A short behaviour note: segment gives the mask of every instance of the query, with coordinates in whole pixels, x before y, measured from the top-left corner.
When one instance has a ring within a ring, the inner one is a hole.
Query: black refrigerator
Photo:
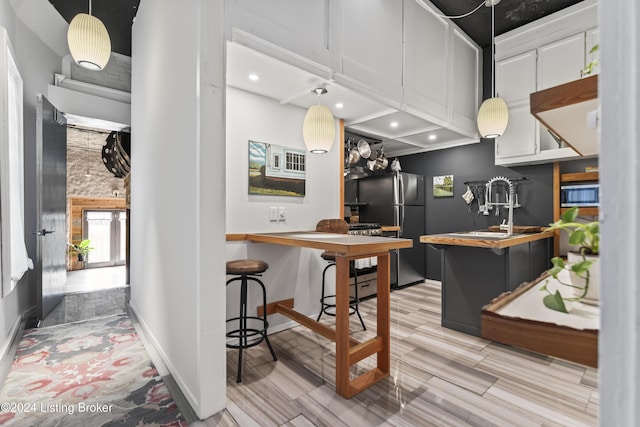
[[[425,234],[425,181],[424,176],[400,172],[396,172],[390,175],[372,176],[358,180],[358,191],[359,201],[366,204],[360,208],[360,222],[399,226],[398,237],[413,239],[413,247],[395,250],[391,257],[391,274],[390,281],[393,290],[421,282],[426,278],[426,245],[419,242],[419,237]]]

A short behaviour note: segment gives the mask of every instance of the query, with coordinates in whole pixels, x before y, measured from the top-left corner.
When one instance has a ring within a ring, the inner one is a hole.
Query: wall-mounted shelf
[[[560,182],[568,182],[591,181],[599,181],[599,172],[582,172],[580,173],[569,173],[561,174],[560,178]]]
[[[579,207],[579,212],[580,216],[598,216],[599,214],[599,208],[597,207]],[[561,213],[563,213],[570,209],[569,207],[563,207],[565,208],[561,208]]]
[[[598,136],[597,123],[598,95],[598,75],[593,75],[530,94],[530,109],[532,114],[546,127],[552,131],[582,156],[592,156],[598,154]]]

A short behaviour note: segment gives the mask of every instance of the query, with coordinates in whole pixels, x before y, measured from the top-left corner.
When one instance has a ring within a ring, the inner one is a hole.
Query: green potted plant
[[[78,260],[80,262],[84,262],[89,254],[94,248],[90,246],[90,239],[86,239],[77,244],[67,243],[71,247],[70,252],[77,254]]]
[[[595,221],[586,223],[576,222],[579,210],[576,206],[564,212],[560,220],[550,225],[550,229],[565,230],[569,236],[569,244],[579,246],[578,252],[568,252],[566,261],[560,257],[552,258],[553,267],[547,272],[561,284],[574,288],[574,297],[564,297],[557,289],[554,294],[547,288],[548,282],[540,289],[548,294],[543,298],[543,302],[546,307],[553,310],[568,313],[564,301],[579,301],[597,303],[599,296],[599,222]],[[569,272],[569,281],[561,280],[560,275],[565,270]]]
[[[586,65],[584,69],[581,70],[581,76],[584,77],[591,75],[599,64],[599,58],[595,58]],[[599,44],[595,44],[590,50],[587,54],[593,54],[599,51]]]

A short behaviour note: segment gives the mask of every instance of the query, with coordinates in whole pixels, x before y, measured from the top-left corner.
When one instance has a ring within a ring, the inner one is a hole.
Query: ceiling
[[[239,45],[230,43],[228,51],[227,85],[271,98],[282,104],[291,104],[305,109],[317,102],[317,96],[311,92],[312,87],[327,86],[328,93],[322,96],[322,103],[330,107],[336,118],[342,118],[350,131],[375,138],[384,142],[385,153],[390,156],[401,155],[469,143],[469,138],[407,113],[393,109],[356,92],[339,86],[332,82]],[[92,3],[93,14],[104,22],[111,37],[113,51],[127,56],[131,56],[131,27],[141,0],[98,0]],[[500,0],[495,7],[495,28],[498,35],[584,0]],[[480,6],[478,10],[469,16],[453,21],[482,48],[491,44],[491,8],[481,5],[483,0],[430,0],[433,5],[446,15],[458,15],[467,13]],[[88,0],[48,0],[68,23],[78,12],[88,13]],[[259,73],[261,78],[257,83],[246,78],[251,73]],[[399,126],[391,128],[391,122],[398,122]],[[336,108],[336,103],[343,103],[343,108]]]
[[[495,36],[499,35],[558,11],[575,4],[579,3],[584,0],[500,0],[495,7]],[[491,44],[491,7],[482,7],[468,17],[453,20],[456,24],[480,46],[484,48]],[[445,15],[452,16],[466,14],[480,5],[483,0],[428,0]]]

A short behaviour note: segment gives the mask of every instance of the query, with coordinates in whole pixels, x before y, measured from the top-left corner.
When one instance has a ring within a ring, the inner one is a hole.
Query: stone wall
[[[110,132],[107,132],[69,127],[67,131],[67,198],[72,197],[125,197],[124,179],[114,177],[103,164],[101,156],[101,149]],[[88,169],[91,176],[85,176]]]

